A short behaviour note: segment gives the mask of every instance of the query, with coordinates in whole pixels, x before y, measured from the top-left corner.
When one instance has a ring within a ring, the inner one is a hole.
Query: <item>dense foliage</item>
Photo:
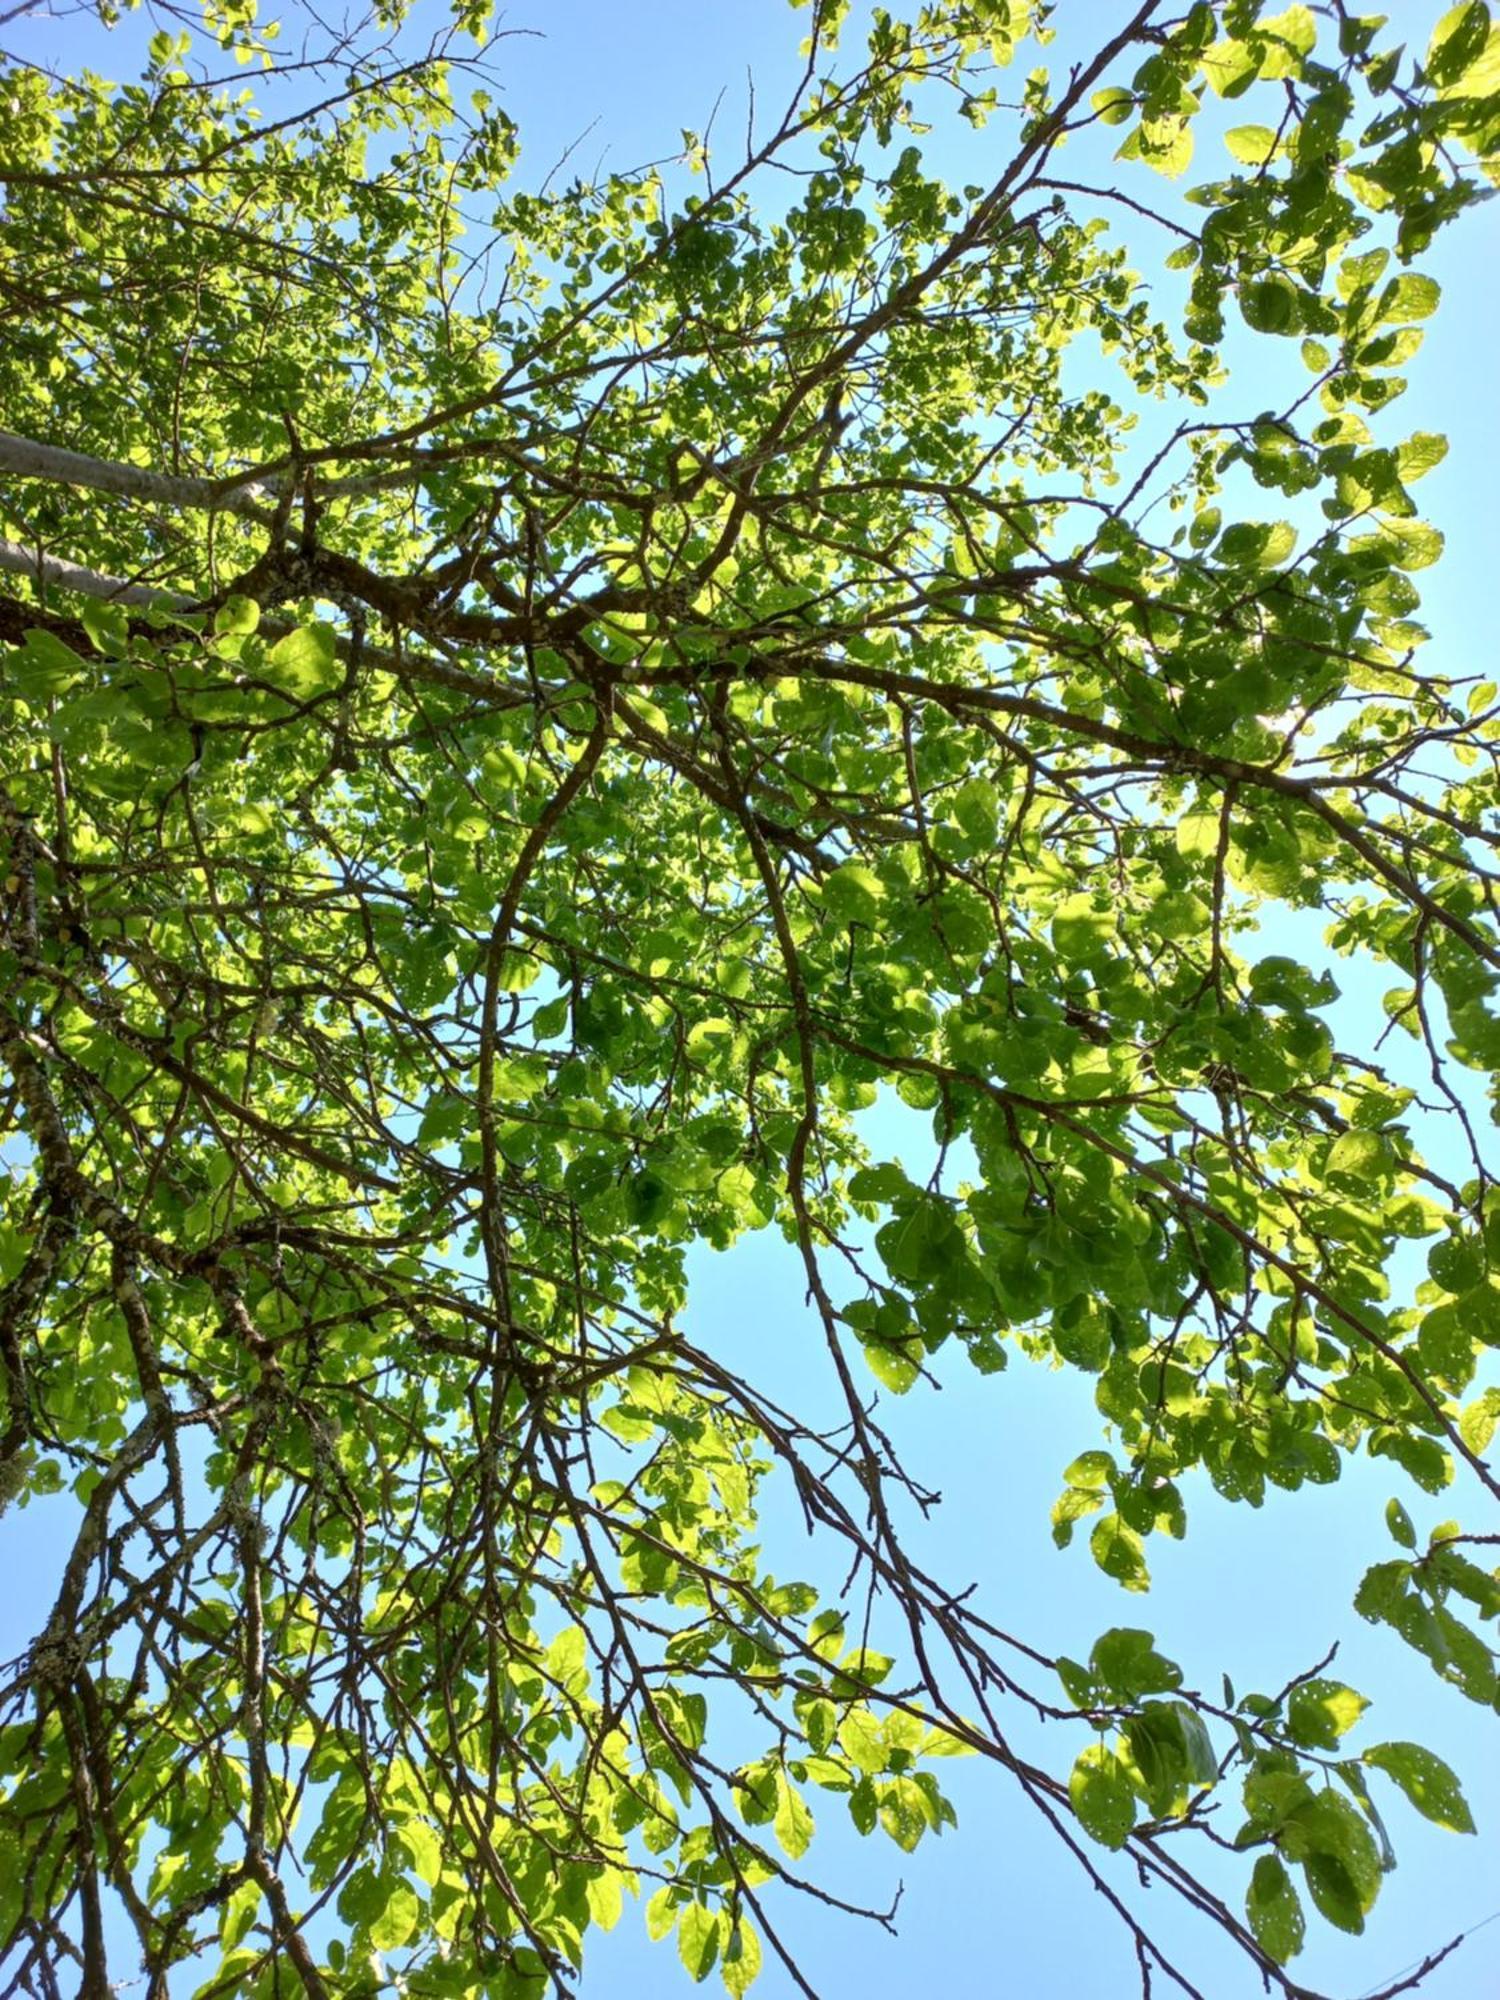
[[[1336,4],[1111,8],[1095,55],[1048,71],[1045,19],[1024,0],[933,0],[909,19],[814,8],[800,86],[736,151],[688,133],[680,162],[544,188],[520,180],[477,17],[421,48],[390,5],[353,41],[300,20],[283,56],[249,0],[158,31],[138,83],[6,64],[0,298],[0,726],[3,1489],[18,1536],[35,1495],[77,1496],[52,1617],[2,1684],[0,1962],[10,1992],[288,1995],[536,1996],[569,1988],[586,1936],[637,1893],[692,1975],[751,1985],[822,1812],[909,1848],[950,1819],[938,1758],[976,1752],[1024,1794],[1128,1926],[1145,1991],[1175,1964],[1138,1887],[1178,1890],[1288,1995],[1305,1912],[1358,1932],[1389,1864],[1389,1781],[1440,1826],[1470,1829],[1458,1778],[1418,1745],[1354,1738],[1362,1697],[1322,1674],[1270,1695],[1195,1693],[1143,1628],[1117,1625],[1079,1663],[1007,1635],[908,1556],[902,1522],[927,1496],[903,1473],[881,1414],[949,1344],[987,1374],[1022,1359],[1091,1373],[1105,1435],[1076,1440],[1054,1521],[1129,1592],[1205,1491],[1252,1504],[1370,1453],[1468,1515],[1421,1548],[1399,1503],[1356,1603],[1492,1711],[1500,1583],[1484,1564],[1500,1238],[1482,1076],[1499,1068],[1495,692],[1423,667],[1416,573],[1440,552],[1409,491],[1444,449],[1388,412],[1438,296],[1422,253],[1482,192],[1500,133],[1500,32],[1479,0],[1395,33]],[[725,1365],[686,1309],[685,1252],[767,1228],[794,1244],[843,1416],[822,1429]],[[1267,943],[1277,907],[1321,911],[1352,979],[1388,987],[1389,1048],[1336,1047],[1333,980]],[[768,1475],[794,1482],[830,1591],[767,1574],[754,1508]],[[1222,350],[1260,336],[1301,369],[1286,408],[1229,412]],[[868,1155],[861,1118],[886,1086],[932,1125],[932,1177]],[[924,123],[959,113],[985,130],[987,184],[948,187],[924,161]],[[1442,1157],[1417,1154],[1410,1073],[1441,1109]],[[1056,1769],[1010,1747],[1025,1715],[1050,1717]]]

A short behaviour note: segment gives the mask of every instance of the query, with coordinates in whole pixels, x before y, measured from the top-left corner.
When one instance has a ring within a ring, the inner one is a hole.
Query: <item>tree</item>
[[[67,1487],[78,1509],[50,1620],[3,1683],[0,1944],[12,1991],[99,1997],[140,1968],[149,1994],[535,1996],[568,1989],[587,1933],[637,1893],[690,1972],[742,1994],[774,1951],[781,1884],[802,1882],[814,1797],[906,1850],[951,1819],[937,1759],[971,1752],[1020,1789],[1128,1927],[1146,1992],[1176,1965],[1133,1884],[1178,1891],[1288,1995],[1305,1911],[1357,1933],[1391,1862],[1382,1783],[1445,1828],[1471,1830],[1458,1777],[1417,1744],[1346,1745],[1362,1697],[1318,1671],[1272,1696],[1197,1693],[1144,1629],[1118,1625],[1080,1663],[1007,1635],[908,1556],[904,1523],[929,1498],[902,1469],[882,1412],[954,1344],[984,1373],[1018,1357],[1091,1373],[1106,1434],[1070,1463],[1054,1521],[1128,1591],[1207,1486],[1229,1501],[1334,1478],[1351,1452],[1388,1458],[1422,1489],[1492,1497],[1500,1211],[1473,1074],[1497,1069],[1496,692],[1423,667],[1416,573],[1441,549],[1408,492],[1444,449],[1385,415],[1438,296],[1421,254],[1481,194],[1500,139],[1500,32],[1473,0],[1400,49],[1380,19],[1245,0],[1146,5],[1049,77],[1042,10],[1019,0],[934,0],[909,21],[817,4],[793,101],[753,119],[727,171],[700,134],[675,163],[521,192],[480,9],[424,47],[391,3],[352,40],[305,21],[295,57],[236,0],[154,34],[138,84],[6,66],[0,564],[6,1221],[0,1227],[3,1491],[13,1510]],[[685,1250],[767,1228],[794,1244],[844,1414],[823,1430],[727,1368],[685,1316]],[[1483,1709],[1497,1706],[1491,1536],[1450,1524],[1423,1549],[1398,1501],[1357,1599]],[[1324,1021],[1335,983],[1271,944],[1282,909],[1323,911],[1353,979],[1388,982],[1389,1047],[1343,1052]],[[829,1587],[768,1575],[754,1510],[765,1479],[793,1482]],[[931,1124],[932,1178],[870,1156],[862,1115],[886,1088]],[[1301,370],[1283,407],[1229,412],[1224,353],[1260,339]],[[985,126],[986,184],[950,188],[923,162],[924,119]],[[1067,1748],[1056,1770],[1012,1747],[1032,1714]],[[1440,1102],[1443,1156],[1417,1151],[1418,1087]],[[1196,137],[1222,171],[1179,200]],[[1125,223],[1159,276],[1145,285],[1117,243]]]

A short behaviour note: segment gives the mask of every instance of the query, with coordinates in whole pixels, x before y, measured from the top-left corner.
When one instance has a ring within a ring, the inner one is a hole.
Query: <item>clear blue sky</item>
[[[1414,1736],[1462,1768],[1481,1834],[1467,1841],[1426,1826],[1396,1800],[1390,1814],[1401,1859],[1358,1946],[1314,1920],[1298,1975],[1347,2000],[1385,1982],[1438,1943],[1500,1909],[1500,1774],[1495,1722],[1444,1686],[1387,1631],[1364,1628],[1349,1605],[1363,1567],[1390,1551],[1379,1516],[1397,1490],[1423,1532],[1452,1509],[1419,1493],[1391,1464],[1350,1464],[1338,1487],[1272,1496],[1260,1512],[1228,1506],[1202,1482],[1190,1487],[1186,1544],[1152,1543],[1153,1594],[1128,1597],[1093,1568],[1085,1548],[1055,1552],[1046,1519],[1068,1459],[1099,1439],[1087,1378],[1040,1372],[1016,1358],[1006,1374],[982,1380],[957,1363],[881,1411],[915,1474],[945,1494],[938,1518],[913,1543],[956,1589],[977,1582],[980,1608],[1047,1649],[1080,1653],[1111,1623],[1150,1625],[1193,1684],[1213,1688],[1226,1667],[1240,1689],[1275,1689],[1340,1639],[1336,1672],[1374,1699],[1361,1740]],[[997,1770],[972,1759],[943,1767],[961,1825],[907,1858],[882,1840],[854,1839],[837,1798],[826,1796],[808,1867],[831,1887],[879,1903],[905,1882],[897,1938],[781,1896],[773,1905],[824,2000],[915,1993],[1045,2000],[1108,2000],[1138,1990],[1129,1942],[1056,1842]],[[794,71],[802,20],[778,0],[646,0],[515,0],[504,25],[543,33],[513,40],[498,53],[507,107],[522,125],[525,180],[536,181],[571,146],[568,177],[672,154],[684,126],[702,131],[722,89],[717,130],[730,157],[744,132],[747,67],[766,113],[778,106]],[[1456,672],[1492,667],[1495,621],[1490,573],[1500,421],[1494,387],[1500,213],[1471,216],[1424,261],[1446,294],[1388,432],[1444,431],[1453,451],[1420,490],[1428,515],[1448,536],[1446,561],[1421,579],[1437,657]],[[698,1253],[690,1336],[797,1403],[823,1394],[824,1355],[787,1248],[764,1234],[721,1256]],[[0,1530],[0,1659],[20,1650],[46,1611],[61,1503],[10,1516]],[[634,1911],[609,1938],[592,1933],[584,2000],[652,2000],[688,1988],[671,1944],[650,1946]],[[1156,1893],[1153,1916],[1217,2000],[1253,2000],[1260,1982]],[[1430,2000],[1474,2000],[1498,1992],[1496,1924],[1423,1985]],[[766,1513],[767,1564],[779,1574],[830,1582],[784,1495]],[[56,61],[75,60],[79,32],[37,19],[6,30],[9,46]],[[1240,415],[1271,405],[1298,368],[1295,355],[1262,340],[1288,372],[1261,381],[1259,352],[1232,396]],[[1101,0],[1063,0],[1064,46],[1082,45],[1118,25],[1120,6]],[[1367,1033],[1384,980],[1364,991],[1346,963],[1338,1031],[1347,1044]],[[922,1158],[921,1123],[898,1109],[871,1120],[877,1151]],[[999,123],[989,134],[963,134],[953,178],[980,179],[1005,142]],[[1151,272],[1168,246],[1131,222],[1137,267]],[[1419,43],[1439,8],[1393,0]],[[792,1983],[769,1961],[756,1994],[784,2000]],[[1429,1129],[1423,1140],[1440,1166],[1446,1139]],[[116,70],[91,33],[89,61]],[[1046,1744],[1055,1765],[1079,1745]]]

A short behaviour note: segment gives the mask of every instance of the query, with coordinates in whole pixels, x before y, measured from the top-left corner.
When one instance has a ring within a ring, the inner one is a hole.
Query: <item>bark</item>
[[[0,431],[0,472],[157,502],[164,505],[261,517],[279,496],[265,485],[253,480],[237,484],[198,476],[166,474],[122,462],[111,461]]]

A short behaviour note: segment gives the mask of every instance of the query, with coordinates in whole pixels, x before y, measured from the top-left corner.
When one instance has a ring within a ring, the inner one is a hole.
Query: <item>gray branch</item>
[[[195,601],[177,591],[132,582],[75,563],[0,537],[0,571],[27,577],[38,585],[51,585],[85,596],[131,605],[153,606],[164,609],[184,609]]]
[[[172,475],[121,462],[103,459],[0,431],[0,472],[156,502],[169,507],[231,513],[260,519],[279,497],[272,489],[256,480],[235,484],[198,476]]]

